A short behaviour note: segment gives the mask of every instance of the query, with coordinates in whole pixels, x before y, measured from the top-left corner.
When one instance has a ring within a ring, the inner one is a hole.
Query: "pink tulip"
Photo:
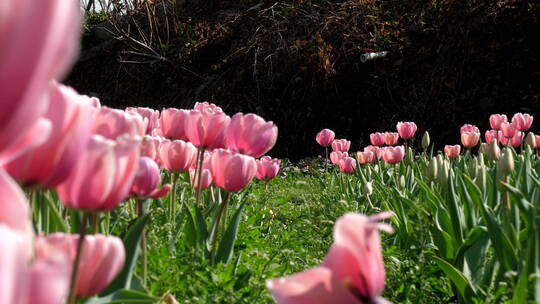
[[[339,162],[339,168],[340,172],[342,172],[352,174],[356,168],[356,161],[354,158],[350,157],[346,156],[348,157],[343,157]]]
[[[131,195],[140,198],[151,198],[156,199],[161,198],[167,195],[170,189],[170,185],[165,185],[161,188],[158,189],[158,187],[161,183],[161,177],[158,165],[151,159],[147,157],[140,157],[137,171],[135,178],[131,187]]]
[[[404,147],[402,146],[397,146],[393,147],[386,147],[382,153],[382,156],[385,162],[391,164],[395,164],[400,162],[403,160],[405,153]]]
[[[98,235],[88,235],[84,238],[84,242],[80,260],[79,271],[76,288],[76,295],[80,297],[89,297],[97,294],[103,290],[118,274],[122,270],[125,259],[125,250],[122,241],[118,237],[96,234]],[[43,248],[52,247],[66,254],[72,264],[75,259],[79,236],[62,233],[54,233],[45,237],[41,236],[37,239],[36,246],[38,260],[43,253]]]
[[[371,151],[367,151],[365,152],[358,152],[356,153],[357,159],[359,164],[366,164],[371,163],[375,161],[376,153],[374,153]]]
[[[177,172],[187,172],[195,161],[196,161],[197,151],[196,147],[192,143],[181,140],[164,140],[160,146],[159,151],[160,158],[162,166],[168,171]]]
[[[501,130],[501,124],[505,122],[508,122],[507,116],[503,114],[492,114],[489,119],[491,128],[494,130]]]
[[[223,149],[216,149],[212,154],[210,162],[212,177],[214,184],[227,191],[236,192],[241,190],[249,184],[256,174],[257,170],[257,165],[255,160],[253,157],[241,154],[231,151]]]
[[[211,170],[204,168],[203,168],[201,172],[201,189],[203,190],[208,188],[212,183],[213,182],[212,177]],[[189,172],[190,179],[190,183],[194,189],[198,189],[198,182],[195,178],[195,169],[190,169]]]
[[[259,116],[251,113],[244,115],[241,113],[236,113],[231,120],[227,132],[226,145],[228,149],[255,157],[260,157],[269,151],[276,143],[278,132],[278,128],[271,122],[267,122]]]
[[[540,148],[540,135],[535,135],[535,148]]]
[[[171,108],[161,110],[160,121],[161,136],[171,139],[187,140],[186,129],[186,123],[189,112],[188,110],[179,109]]]
[[[348,152],[350,148],[351,142],[345,139],[336,139],[332,142],[331,147],[332,145],[332,150],[335,151]]]
[[[472,133],[476,133],[480,134],[480,130],[476,126],[469,124],[464,124],[460,129],[460,133],[468,132]]]
[[[257,163],[257,167],[256,178],[260,180],[265,180],[267,181],[272,179],[277,176],[278,172],[279,172],[280,166],[281,161],[278,159],[274,159],[268,156],[263,156],[261,159],[256,161]]]
[[[141,156],[145,156],[151,158],[156,164],[160,165],[161,163],[159,155],[159,150],[161,143],[166,140],[163,137],[145,135],[143,138],[141,145]]]
[[[153,130],[159,128],[159,120],[160,112],[156,110],[150,108],[144,107],[129,107],[124,111],[132,113],[135,113],[141,116],[143,120],[145,127],[145,134],[150,135],[151,135]]]
[[[215,112],[223,112],[222,108],[212,103],[209,103],[205,101],[206,102],[196,102],[193,109],[195,110],[204,111],[208,109],[209,110]]]
[[[503,136],[507,138],[512,138],[515,134],[517,131],[517,130],[514,125],[514,124],[506,122],[501,124],[501,128]]]
[[[56,187],[57,191],[62,202],[66,207],[90,211],[108,211],[117,207],[123,200],[127,198],[136,173],[140,152],[140,138],[134,138],[126,136],[121,136],[115,142],[98,135],[93,135],[86,149],[79,158],[79,162],[66,181]]]
[[[348,157],[348,153],[346,152],[336,151],[334,151],[330,153],[330,159],[332,163],[332,164],[337,165],[342,158],[347,157]]]
[[[62,78],[68,71],[78,52],[81,23],[81,17],[79,9],[79,3],[69,0],[34,1],[30,0],[2,0],[0,6],[0,139],[0,159],[6,158],[5,151],[18,142],[18,149],[23,149],[26,145],[34,142],[46,140],[46,130],[38,119],[46,111],[47,101],[44,94],[50,80],[54,78]],[[26,140],[23,145],[22,138]]]
[[[398,122],[397,126],[396,127],[400,137],[404,139],[409,139],[414,137],[416,130],[417,132],[417,127],[415,123],[413,122]]]
[[[490,144],[493,140],[494,139],[498,140],[499,135],[499,131],[495,130],[489,130],[485,132],[485,140],[487,144]]]
[[[96,110],[90,103],[90,97],[80,95],[71,88],[52,82],[49,87],[48,97],[50,101],[45,117],[50,121],[52,126],[51,133],[47,141],[8,163],[4,168],[18,181],[26,185],[41,185],[47,188],[53,188],[67,178],[87,143],[90,137],[91,120]]]
[[[528,114],[516,113],[512,118],[512,123],[517,130],[521,131],[525,131],[529,130],[532,125],[533,121],[533,116],[532,116]],[[510,137],[512,136],[508,136],[506,137]]]
[[[508,145],[508,141],[513,147],[520,147],[523,141],[524,137],[524,133],[522,132],[516,132],[514,136],[512,137],[513,138],[507,139],[503,142],[502,143],[506,145]]]
[[[393,146],[397,144],[399,139],[399,133],[395,132],[386,132],[384,133],[385,137],[385,144],[389,146]]]
[[[387,301],[379,297],[384,289],[385,273],[378,230],[381,229],[388,232],[392,231],[391,227],[378,222],[392,215],[388,212],[367,217],[359,214],[347,213],[336,222],[334,233],[334,242],[322,265],[307,271],[290,276],[266,281],[266,285],[277,304],[326,303],[356,303],[360,304],[375,303],[388,303]]]
[[[373,146],[383,146],[385,143],[385,133],[377,132],[375,133],[370,134],[370,141]]]
[[[28,242],[27,247],[31,248],[31,239],[33,235],[33,229],[31,221],[31,211],[25,197],[24,193],[5,171],[0,168],[0,201],[2,204],[0,210],[0,225],[4,225],[12,230],[27,236],[26,238]],[[31,258],[31,250],[29,250],[25,256],[27,258]],[[0,282],[4,282],[1,279]],[[1,300],[0,303],[4,303]]]
[[[461,146],[459,145],[445,145],[444,150],[444,151],[448,158],[455,158],[459,157],[461,150]]]
[[[94,134],[98,134],[109,139],[115,140],[117,138],[123,135],[133,136],[137,136],[141,137],[145,135],[145,127],[143,119],[140,115],[106,107],[101,107],[98,112],[94,127]]]
[[[364,152],[372,152],[376,155],[378,150],[381,148],[375,146],[369,145],[365,147],[364,148]]]
[[[328,129],[322,129],[316,136],[316,140],[318,144],[324,147],[330,146],[335,138],[335,134],[332,130]]]
[[[205,169],[210,169],[210,159],[213,151],[209,150],[205,150],[204,152],[202,168]],[[193,161],[190,167],[190,169],[196,169],[197,165],[197,161]]]
[[[480,133],[467,132],[463,132],[462,134],[461,132],[461,141],[463,146],[469,148],[471,148],[477,145],[479,141],[480,137]]]
[[[189,111],[186,121],[186,134],[189,141],[197,147],[212,148],[212,149],[225,147],[227,130],[231,120],[230,117],[223,113],[219,107],[215,108],[208,107],[203,110],[204,111],[194,110]],[[264,138],[265,142],[269,139],[268,138]]]

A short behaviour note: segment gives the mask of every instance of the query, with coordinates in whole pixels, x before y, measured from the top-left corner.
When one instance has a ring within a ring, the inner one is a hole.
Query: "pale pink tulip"
[[[143,119],[140,115],[106,107],[101,107],[97,115],[93,133],[98,134],[109,139],[115,140],[117,138],[123,135],[133,136],[137,136],[141,137],[145,135],[145,127]]]
[[[460,129],[460,133],[468,132],[472,133],[476,133],[480,134],[480,130],[476,126],[469,124],[464,124]]]
[[[403,159],[405,154],[405,150],[403,146],[396,146],[394,147],[385,147],[382,156],[385,162],[391,164],[395,164],[401,162]]]
[[[189,141],[197,147],[210,148],[212,149],[225,147],[227,130],[231,121],[230,117],[215,108],[208,107],[201,110],[193,110],[189,111],[186,121],[185,128],[186,126],[186,134]]]
[[[351,143],[349,140],[343,139],[336,139],[332,142],[331,147],[332,145],[332,150],[335,151],[348,152],[350,148]]]
[[[322,129],[316,136],[316,140],[318,144],[324,147],[330,146],[335,138],[335,134],[332,130],[328,129]]]
[[[393,146],[397,144],[399,139],[399,134],[396,132],[386,132],[384,133],[385,137],[385,144],[389,146]]]
[[[201,172],[201,189],[203,190],[209,187],[212,183],[213,182],[212,177],[211,170],[203,167],[202,171]],[[192,188],[197,189],[199,188],[197,182],[198,182],[195,178],[195,169],[190,169],[189,172],[190,180],[190,184],[194,187]]]
[[[461,150],[461,146],[459,145],[445,145],[444,150],[444,151],[448,158],[455,158],[459,157]]]
[[[370,134],[370,141],[373,146],[381,146],[385,145],[385,133],[377,132],[375,133]]]
[[[169,185],[165,185],[159,189],[158,187],[161,183],[161,177],[158,165],[151,159],[143,156],[144,157],[140,157],[137,171],[135,178],[131,187],[131,195],[138,198],[150,198],[157,199],[163,197],[168,194],[171,186]]]
[[[122,241],[117,237],[98,234],[96,235],[87,235],[84,239],[83,249],[81,255],[79,269],[79,274],[77,278],[76,295],[80,297],[89,297],[97,294],[105,288],[118,274],[122,270],[125,259],[125,250]],[[72,264],[75,259],[79,236],[62,233],[54,233],[45,237],[41,236],[37,239],[36,246],[38,260],[43,253],[43,248],[52,247],[65,253]]]
[[[249,155],[257,158],[268,152],[276,143],[278,132],[278,128],[271,122],[267,122],[259,116],[252,113],[244,115],[242,113],[238,113],[233,116],[227,129],[226,146],[230,150]]]
[[[501,124],[502,135],[507,138],[512,138],[515,134],[517,131],[517,130],[514,124],[506,122],[505,122]]]
[[[516,113],[512,118],[512,123],[517,130],[521,131],[525,131],[529,130],[532,125],[533,121],[533,116],[526,114],[520,113]],[[510,137],[512,136],[507,136]]]
[[[59,84],[55,82],[51,82],[48,93],[48,97],[50,101],[45,117],[50,121],[52,126],[51,133],[47,141],[23,154],[5,165],[6,170],[19,182],[26,185],[40,185],[46,188],[53,188],[67,178],[89,140],[91,129],[91,120],[96,110],[90,103],[90,97],[79,95],[74,89]]]
[[[493,140],[494,139],[498,140],[499,136],[499,131],[495,130],[487,130],[485,133],[485,140],[487,144],[490,144]]]
[[[392,231],[391,227],[378,222],[392,215],[388,212],[367,217],[359,214],[347,213],[336,222],[334,233],[334,242],[322,265],[305,272],[282,278],[268,280],[266,285],[277,304],[301,304],[316,303],[320,304],[343,303],[355,303],[359,304],[376,303],[389,303],[380,297],[384,287],[385,273],[378,230],[381,229],[388,232]]]
[[[204,111],[208,109],[211,111],[216,112],[223,112],[222,108],[212,103],[209,103],[205,101],[206,102],[196,102],[193,109],[195,110]]]
[[[216,149],[212,154],[210,162],[211,166],[212,179],[215,185],[227,191],[234,192],[239,191],[248,185],[255,176],[257,171],[257,165],[255,159],[250,156],[223,149]]]
[[[376,146],[369,145],[365,147],[364,148],[364,152],[372,152],[376,155],[378,150],[380,149],[380,148]]]
[[[187,172],[196,160],[197,153],[197,149],[192,143],[181,140],[164,140],[161,144],[159,149],[159,153],[162,166],[168,171],[177,172]]]
[[[330,153],[330,159],[332,163],[332,164],[337,165],[342,158],[347,157],[348,157],[348,152],[334,151]]]
[[[146,135],[143,138],[141,145],[141,156],[145,156],[150,158],[156,162],[156,164],[160,165],[161,163],[159,155],[159,150],[161,143],[166,140],[163,137]]]
[[[117,207],[123,200],[127,198],[137,170],[138,161],[140,156],[140,138],[121,136],[115,142],[98,135],[93,135],[86,149],[79,158],[79,162],[66,181],[56,187],[57,191],[62,202],[66,207],[90,211],[108,211]]]
[[[408,139],[413,138],[417,130],[417,125],[413,122],[398,122],[396,127],[400,137],[403,139]]]
[[[356,168],[356,161],[354,158],[350,157],[346,156],[348,157],[343,157],[339,162],[339,168],[340,172],[342,172],[352,174]]]
[[[189,112],[188,110],[179,109],[173,108],[170,108],[161,110],[160,119],[160,124],[161,136],[171,139],[187,140],[186,129],[186,123]]]
[[[479,141],[480,137],[480,133],[472,132],[464,132],[462,133],[461,134],[461,141],[463,146],[469,148],[471,148],[477,145]]]
[[[145,127],[145,134],[150,135],[151,135],[153,130],[159,128],[159,120],[160,112],[156,110],[150,108],[144,107],[128,107],[127,109],[126,107],[126,112],[135,113],[141,116],[143,119]]]
[[[278,172],[279,172],[280,166],[281,161],[278,159],[274,159],[268,156],[263,156],[261,159],[256,161],[257,163],[257,167],[256,178],[260,180],[270,180],[277,176]]]
[[[492,114],[489,119],[490,123],[491,129],[496,130],[501,130],[501,124],[505,122],[508,122],[507,116],[503,114]]]
[[[9,158],[4,152],[13,145],[19,143],[18,149],[23,149],[28,144],[32,144],[35,140],[42,142],[46,139],[46,129],[40,129],[42,122],[37,119],[46,112],[47,100],[44,95],[49,81],[54,78],[62,78],[68,71],[78,52],[81,23],[81,17],[79,9],[79,3],[69,0],[34,1],[30,0],[2,0],[0,6],[0,139],[0,159]],[[21,138],[26,138],[24,145]],[[11,149],[12,154],[17,152]]]
[[[374,153],[371,151],[367,151],[365,152],[358,152],[356,153],[357,159],[359,164],[366,164],[371,163],[375,161],[376,153]]]

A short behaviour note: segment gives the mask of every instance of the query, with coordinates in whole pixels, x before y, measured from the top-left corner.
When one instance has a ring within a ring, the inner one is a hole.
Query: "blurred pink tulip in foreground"
[[[141,137],[145,135],[145,127],[143,119],[139,114],[127,112],[122,110],[105,107],[101,107],[97,115],[93,133],[101,135],[109,139],[115,140],[117,138],[123,135],[133,136],[137,136]]]
[[[242,113],[238,113],[233,116],[227,129],[226,146],[230,150],[249,155],[257,158],[268,152],[276,143],[278,132],[278,128],[271,122],[267,122],[259,116],[251,113],[243,115]]]
[[[335,138],[335,134],[332,130],[328,129],[322,129],[316,136],[316,140],[318,144],[324,147],[330,146]]]
[[[337,220],[334,230],[334,242],[322,264],[310,270],[287,277],[269,280],[265,283],[277,304],[317,304],[350,303],[366,304],[371,303],[389,303],[380,297],[384,287],[385,273],[378,230],[381,229],[388,232],[392,232],[392,228],[386,224],[379,223],[380,220],[390,217],[391,212],[383,212],[369,217],[358,214],[348,213]]]
[[[150,135],[151,135],[153,130],[159,128],[159,118],[160,112],[156,110],[150,108],[144,107],[129,107],[124,111],[132,113],[135,113],[141,116],[143,119],[144,124],[145,128],[145,134]]]

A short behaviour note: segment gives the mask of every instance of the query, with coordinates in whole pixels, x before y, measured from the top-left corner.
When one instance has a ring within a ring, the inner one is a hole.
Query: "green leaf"
[[[132,290],[122,289],[114,292],[106,296],[96,298],[92,298],[85,301],[84,304],[116,304],[114,303],[123,304],[137,303],[142,304],[151,304],[156,303],[159,299],[151,296],[145,293]]]
[[[187,207],[185,212],[186,216],[186,221],[184,225],[184,233],[187,244],[191,246],[196,246],[197,242],[197,232],[191,211]]]
[[[195,206],[195,217],[197,233],[197,242],[200,244],[204,244],[206,241],[208,237],[208,233],[207,226],[206,222],[199,208]]]
[[[452,265],[446,261],[440,258],[435,256],[434,258],[437,264],[450,280],[457,288],[463,298],[466,298],[466,293],[468,286],[474,293],[474,289],[472,284],[465,276],[462,272],[457,269]]]
[[[232,220],[220,243],[216,258],[218,259],[216,260],[224,263],[228,263],[233,254],[234,244],[236,240],[239,225],[241,217],[242,210],[245,204],[241,204],[240,206],[234,215]]]

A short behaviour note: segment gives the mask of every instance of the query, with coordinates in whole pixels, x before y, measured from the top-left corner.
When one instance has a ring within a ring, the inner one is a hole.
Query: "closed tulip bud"
[[[335,138],[335,134],[332,130],[328,129],[322,129],[316,136],[316,140],[318,144],[324,147],[330,146]]]
[[[239,191],[248,185],[255,176],[257,171],[257,165],[255,160],[253,157],[237,153],[223,149],[216,149],[212,154],[210,162],[212,177],[214,184],[226,191],[235,192]]]
[[[423,149],[426,150],[427,150],[430,144],[430,137],[428,131],[425,131],[422,138],[421,144]]]
[[[342,172],[352,174],[354,171],[356,167],[356,160],[353,158],[348,156],[343,158],[339,161],[339,168],[340,172]]]
[[[435,180],[437,178],[438,174],[438,162],[439,164],[437,157],[434,157],[429,161],[426,172],[427,177],[431,180]]]
[[[512,151],[508,148],[504,148],[501,156],[498,161],[497,166],[497,171],[499,175],[503,176],[507,176],[511,174],[511,173],[514,169],[514,159]]]
[[[226,147],[230,150],[255,157],[255,158],[260,157],[272,149],[276,142],[278,134],[278,128],[271,122],[267,122],[261,117],[251,113],[244,115],[241,113],[237,113],[232,118],[227,130]]]
[[[475,183],[480,189],[484,189],[486,184],[487,176],[487,171],[485,166],[478,166],[478,169],[476,174]]]
[[[494,161],[499,159],[500,155],[500,149],[499,147],[496,139],[494,139],[488,146],[486,153],[487,158]]]
[[[373,192],[373,186],[371,180],[370,182],[366,182],[363,187],[364,194],[370,196]]]
[[[527,136],[526,135],[525,143],[532,149],[534,149],[536,146],[536,138],[534,134],[535,133],[529,132]]]
[[[485,155],[487,150],[488,145],[485,143],[480,143],[480,146],[478,152],[479,155]]]
[[[437,180],[441,185],[446,186],[446,184],[447,184],[450,172],[450,164],[448,160],[443,160],[442,163],[439,164],[439,169],[438,171]]]

